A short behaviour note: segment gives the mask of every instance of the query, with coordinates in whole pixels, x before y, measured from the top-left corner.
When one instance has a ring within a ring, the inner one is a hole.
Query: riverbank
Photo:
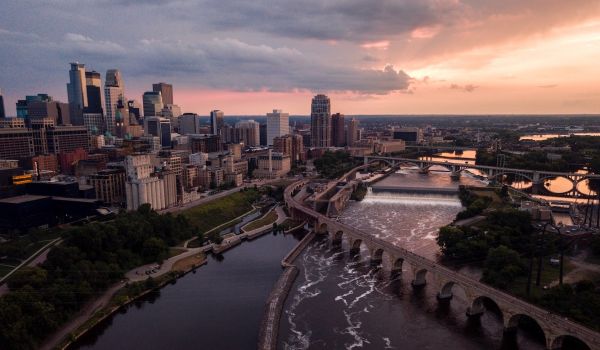
[[[259,335],[258,350],[272,350],[276,349],[281,316],[285,302],[296,278],[298,276],[299,270],[293,263],[299,255],[315,237],[314,231],[311,231],[297,244],[295,248],[291,251],[282,259],[281,264],[284,270],[269,296],[266,303],[265,312],[261,325]]]
[[[89,303],[81,312],[41,346],[41,350],[60,349],[66,349],[71,344],[84,335],[105,319],[151,292],[158,289],[207,263],[206,256],[202,250],[196,249],[187,254],[183,253],[170,259],[175,259],[170,263],[168,272],[158,272],[153,276],[142,275],[137,272],[144,267],[139,267],[130,271],[125,275],[136,276],[127,281],[122,281],[112,286],[99,298]],[[134,290],[140,287],[140,291],[132,295],[128,295],[128,290]]]
[[[86,307],[82,313],[48,341],[41,349],[49,349],[57,348],[64,349],[91,330],[103,320],[117,312],[131,303],[181,277],[207,263],[205,253],[221,254],[242,243],[243,240],[251,240],[272,231],[272,223],[241,234],[226,238],[219,245],[213,244],[201,247],[191,248],[186,247],[187,251],[168,259],[151,275],[145,275],[146,271],[154,269],[156,264],[151,264],[138,267],[127,273],[128,282],[121,282],[113,286],[99,298]],[[135,283],[139,284],[143,290],[133,296],[117,295],[130,285]],[[272,210],[277,214],[276,224],[280,224],[289,219],[281,207],[278,206]],[[149,279],[153,282],[150,286],[145,284]],[[247,212],[240,216],[246,216]],[[115,299],[121,299],[114,303]],[[257,209],[252,209],[251,212]]]

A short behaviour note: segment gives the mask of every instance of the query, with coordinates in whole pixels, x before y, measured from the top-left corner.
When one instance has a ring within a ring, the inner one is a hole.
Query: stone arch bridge
[[[504,327],[506,331],[516,330],[520,318],[524,316],[531,318],[540,326],[544,333],[547,349],[560,349],[564,339],[571,337],[578,339],[587,345],[591,349],[600,349],[600,334],[578,324],[503,292],[462,274],[456,272],[398,246],[367,233],[329,218],[295,200],[294,195],[308,182],[304,180],[290,185],[286,190],[284,194],[285,201],[292,216],[296,218],[301,218],[313,224],[317,233],[327,234],[332,244],[339,244],[345,239],[349,244],[350,249],[358,252],[363,244],[369,250],[372,262],[379,265],[386,255],[392,267],[392,272],[398,272],[402,270],[403,264],[409,264],[413,270],[412,283],[415,287],[427,284],[432,285],[438,290],[438,298],[447,299],[452,297],[453,288],[462,288],[469,302],[467,314],[471,316],[481,315],[485,310],[483,302],[487,299],[496,304],[502,313]]]

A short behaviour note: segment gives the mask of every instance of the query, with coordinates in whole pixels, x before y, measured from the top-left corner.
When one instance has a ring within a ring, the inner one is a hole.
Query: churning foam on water
[[[296,323],[296,311],[298,307],[304,300],[317,297],[322,293],[318,287],[327,277],[334,262],[344,252],[338,252],[328,257],[324,255],[329,243],[325,241],[317,245],[309,245],[302,257],[302,263],[304,274],[304,283],[298,287],[294,295],[293,301],[288,309],[285,311],[290,327],[291,334],[284,343],[284,348],[290,350],[304,350],[309,348],[312,330],[301,330]]]
[[[366,195],[362,202],[366,204],[388,203],[409,205],[430,206],[436,206],[440,205],[445,206],[461,207],[462,206],[457,196],[428,194],[426,195],[418,194],[383,192],[379,193],[370,193]]]

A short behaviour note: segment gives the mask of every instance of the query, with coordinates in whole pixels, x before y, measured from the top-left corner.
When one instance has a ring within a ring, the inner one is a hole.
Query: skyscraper
[[[148,116],[144,118],[144,136],[152,136],[159,137],[162,148],[171,148],[171,125],[169,120],[167,119],[156,116]]]
[[[268,145],[273,145],[274,139],[275,137],[279,137],[284,135],[289,134],[289,114],[285,113],[280,110],[274,109],[272,113],[267,113],[267,141]]]
[[[351,147],[355,146],[355,143],[360,139],[359,134],[359,121],[354,118],[352,118],[349,123],[347,132],[346,136],[347,136],[346,142],[347,146]]]
[[[162,102],[164,106],[173,104],[173,88],[172,84],[169,84],[162,82],[154,84],[153,85],[153,92],[160,92],[162,97]]]
[[[311,131],[312,147],[329,147],[331,144],[331,112],[330,99],[325,95],[319,94],[312,98],[311,109]]]
[[[153,116],[159,116],[163,108],[162,96],[160,92],[148,91],[143,94],[143,107],[144,117]]]
[[[87,104],[87,108],[84,108],[84,113],[96,113],[103,114],[102,92],[101,77],[100,73],[94,71],[89,72],[85,72],[86,82]]]
[[[71,123],[74,125],[83,125],[83,112],[88,106],[88,101],[86,83],[85,65],[81,63],[75,62],[71,64],[71,68],[69,72],[69,83],[67,83],[68,100],[70,109],[69,113],[71,118]]]
[[[344,147],[346,144],[345,132],[344,128],[345,124],[344,122],[345,118],[343,114],[337,113],[332,115],[331,122],[331,145],[337,147]]]
[[[211,133],[215,135],[220,135],[221,128],[223,127],[224,123],[224,114],[222,111],[218,110],[214,110],[210,112]]]
[[[183,135],[190,134],[198,134],[200,129],[200,124],[201,120],[200,116],[194,113],[184,113],[179,119],[179,133]]]
[[[2,119],[6,118],[6,114],[5,112],[3,96],[1,90],[0,91],[0,119]]]
[[[111,133],[115,133],[115,121],[117,109],[120,100],[125,105],[124,86],[123,81],[119,70],[115,69],[111,69],[106,71],[105,86],[105,99],[106,111],[105,109],[106,117],[106,130]]]
[[[69,72],[69,78],[70,82],[67,85],[68,98],[68,102],[73,105],[77,108],[81,110],[88,106],[88,100],[87,95],[86,82],[85,65],[81,63],[75,62],[71,64],[71,68]]]

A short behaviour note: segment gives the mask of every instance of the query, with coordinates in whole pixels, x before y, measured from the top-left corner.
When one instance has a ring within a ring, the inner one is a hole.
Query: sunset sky
[[[185,111],[207,114],[210,109],[222,109],[226,115],[263,114],[277,107],[293,114],[309,114],[311,95],[326,92],[332,99],[332,111],[350,114],[425,114],[600,113],[600,0],[300,0],[295,1],[273,0],[3,0],[0,10],[0,83],[8,113],[14,116],[16,99],[43,91],[65,102],[69,62],[78,61],[104,75],[107,69],[118,68],[122,73],[128,98],[141,101],[141,96],[154,82],[165,81],[174,84],[175,102]]]

